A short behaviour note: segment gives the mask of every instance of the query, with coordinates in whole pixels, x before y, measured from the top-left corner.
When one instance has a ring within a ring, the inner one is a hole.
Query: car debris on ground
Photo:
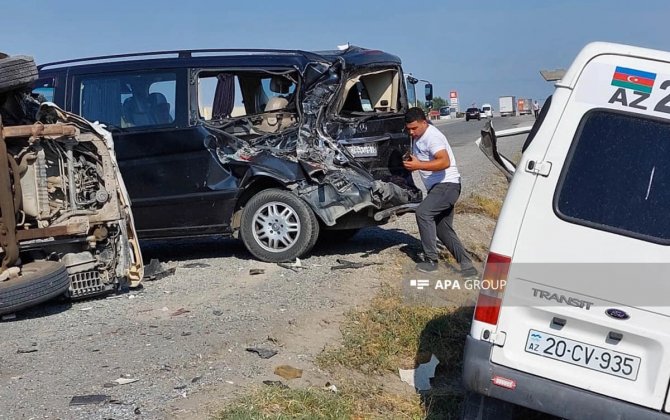
[[[356,269],[374,265],[383,265],[379,262],[355,262],[343,259],[336,259],[337,265],[331,266],[331,270],[346,269]]]
[[[101,404],[110,401],[110,396],[106,395],[98,394],[92,394],[90,395],[81,395],[72,397],[69,403],[70,406],[86,405],[90,405]]]
[[[399,369],[399,373],[400,379],[419,391],[423,391],[431,389],[430,379],[435,377],[435,369],[440,362],[434,354],[433,354],[428,362],[421,364],[416,369]]]
[[[274,350],[262,348],[254,347],[250,347],[245,349],[247,350],[245,351],[252,352],[258,354],[258,356],[264,359],[268,359],[276,355],[278,352]]]

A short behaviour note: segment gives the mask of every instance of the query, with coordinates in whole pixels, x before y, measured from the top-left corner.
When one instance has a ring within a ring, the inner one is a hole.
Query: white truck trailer
[[[500,96],[499,99],[499,108],[501,117],[508,116],[516,116],[516,98],[513,96]]]

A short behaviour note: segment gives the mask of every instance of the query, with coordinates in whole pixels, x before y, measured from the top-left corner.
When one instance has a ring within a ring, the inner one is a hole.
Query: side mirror
[[[426,101],[432,101],[433,97],[433,88],[432,84],[428,83],[425,86],[425,97]]]

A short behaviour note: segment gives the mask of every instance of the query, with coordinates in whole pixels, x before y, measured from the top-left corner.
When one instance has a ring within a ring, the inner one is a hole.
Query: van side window
[[[120,74],[109,76],[81,77],[79,84],[80,93],[79,104],[79,112],[82,116],[91,121],[98,121],[112,126],[124,128],[172,124],[175,119],[176,105],[176,73],[142,73],[140,74]]]
[[[670,129],[670,123],[612,111],[596,110],[586,114],[581,122],[564,167],[554,200],[558,215],[568,221],[657,243],[670,244]]]

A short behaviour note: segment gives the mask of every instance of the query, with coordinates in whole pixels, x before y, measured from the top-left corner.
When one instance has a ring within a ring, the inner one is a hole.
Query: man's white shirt
[[[460,174],[457,168],[455,158],[452,150],[446,138],[439,129],[430,124],[427,129],[421,137],[415,141],[413,152],[417,159],[424,162],[433,160],[437,152],[441,150],[446,150],[450,161],[450,165],[447,169],[439,171],[429,171],[419,170],[423,182],[427,190],[430,190],[435,184],[448,182],[451,183],[460,183]]]

